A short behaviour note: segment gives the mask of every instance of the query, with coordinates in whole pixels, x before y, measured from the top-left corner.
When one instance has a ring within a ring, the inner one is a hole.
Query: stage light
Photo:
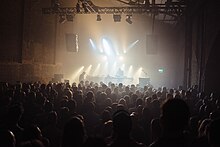
[[[132,15],[127,15],[126,18],[126,22],[129,22],[127,23],[132,24],[133,23],[131,19]]]
[[[103,56],[103,60],[106,61],[107,60],[107,56]]]
[[[84,71],[89,75],[90,74],[92,67],[92,65],[88,65],[90,66]]]
[[[59,23],[63,24],[66,20],[64,15],[60,15],[59,18]]]
[[[121,22],[121,15],[119,14],[113,14],[114,23],[115,22]]]
[[[124,59],[123,56],[119,56],[119,60],[122,61]]]
[[[92,39],[89,39],[89,41],[94,51],[95,49],[96,51],[96,47],[95,44]]]
[[[140,40],[136,40],[136,41],[129,45],[128,49],[130,49],[134,47],[139,41]]]
[[[133,75],[133,67],[134,66],[130,65],[128,71],[128,77],[132,77]]]
[[[104,50],[104,51],[106,54],[106,55],[110,56],[114,55],[112,54],[112,50],[111,47],[107,39],[103,38],[102,41],[103,46]]]
[[[73,17],[74,19],[73,15],[67,14],[66,16],[66,20],[69,21],[73,21]]]
[[[101,15],[98,14],[97,17],[96,21],[101,21],[102,19],[101,20]]]

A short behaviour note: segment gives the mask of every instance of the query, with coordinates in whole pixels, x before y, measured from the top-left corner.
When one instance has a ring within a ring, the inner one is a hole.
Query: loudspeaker
[[[67,33],[66,36],[66,47],[67,51],[72,52],[78,52],[79,47],[78,44],[78,35],[76,34]]]
[[[149,54],[157,54],[158,48],[158,37],[155,35],[147,35],[146,40],[146,53]]]

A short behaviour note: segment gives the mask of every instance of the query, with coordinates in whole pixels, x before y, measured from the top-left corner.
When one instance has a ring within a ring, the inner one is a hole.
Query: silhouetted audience
[[[120,111],[115,112],[113,116],[113,134],[112,138],[113,140],[111,144],[110,143],[110,147],[118,147],[127,146],[134,147],[143,146],[145,145],[141,144],[138,143],[130,137],[130,135],[132,128],[132,121],[130,116],[128,112],[123,110],[118,110]]]
[[[162,112],[160,120],[162,131],[161,137],[150,145],[150,147],[172,147],[181,146],[185,147],[190,146],[191,142],[191,141],[187,136],[187,134],[184,134],[184,130],[185,130],[188,124],[189,119],[190,115],[189,109],[187,105],[183,100],[179,99],[168,99],[162,106]]]
[[[63,131],[63,133],[61,147],[82,147],[85,140],[86,135],[83,121],[79,118],[78,117],[74,117],[70,119],[65,125]]]
[[[80,147],[95,146],[134,146],[148,146],[152,147],[163,146],[173,146],[214,147],[219,146],[219,138],[218,131],[220,115],[220,100],[217,93],[208,94],[198,90],[198,86],[193,86],[187,89],[183,89],[183,87],[174,88],[160,87],[156,89],[151,85],[146,85],[142,88],[137,85],[126,85],[123,83],[114,83],[110,82],[106,84],[102,82],[98,83],[87,81],[82,82],[77,85],[76,83],[63,83],[61,82],[44,84],[38,81],[26,83],[18,82],[15,84],[0,82],[0,146],[19,147],[71,147],[76,146]]]

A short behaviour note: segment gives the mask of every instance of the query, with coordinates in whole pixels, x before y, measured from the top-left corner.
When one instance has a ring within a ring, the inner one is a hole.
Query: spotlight
[[[63,24],[66,20],[64,15],[60,15],[59,18],[59,23]]]
[[[121,20],[121,15],[117,14],[113,14],[114,23],[115,22],[120,22]]]
[[[133,23],[131,19],[132,15],[127,15],[126,18],[127,16],[126,21],[127,22],[130,24],[132,24]]]
[[[124,59],[123,56],[119,56],[119,60],[122,61]]]
[[[98,14],[97,17],[98,18],[95,20],[100,21],[103,19],[101,19],[101,15]]]
[[[73,21],[73,17],[74,19],[73,15],[67,14],[66,17],[67,21]]]

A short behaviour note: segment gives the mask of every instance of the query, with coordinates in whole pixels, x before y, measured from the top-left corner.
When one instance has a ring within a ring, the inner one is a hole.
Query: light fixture
[[[97,14],[97,19],[95,20],[99,21],[103,20],[101,19],[101,15],[99,14]]]
[[[119,14],[113,14],[114,23],[115,22],[121,22],[121,15]]]
[[[129,22],[127,23],[132,24],[133,23],[131,19],[132,15],[127,15],[126,18],[126,22]]]

